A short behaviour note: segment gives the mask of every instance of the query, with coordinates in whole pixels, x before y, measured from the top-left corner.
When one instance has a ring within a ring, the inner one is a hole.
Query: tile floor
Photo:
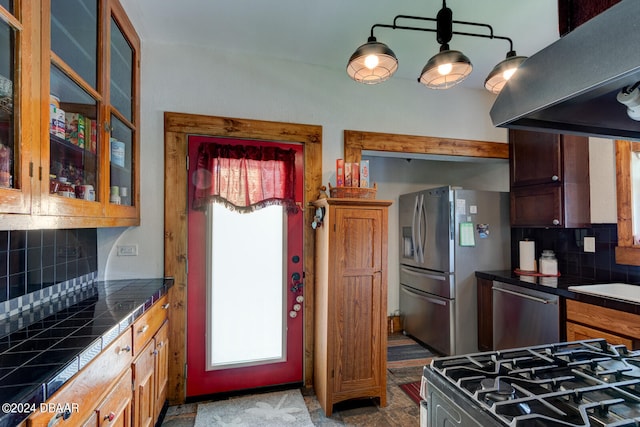
[[[365,427],[419,427],[419,406],[414,402],[399,388],[400,384],[417,381],[422,377],[422,366],[414,367],[393,368],[387,370],[387,406],[382,408],[377,405],[375,399],[356,400],[335,404],[332,417],[326,417],[312,389],[301,389],[303,395],[313,423],[317,427],[342,426]],[[167,427],[193,427],[195,422],[197,403],[181,405],[169,407],[162,426]]]

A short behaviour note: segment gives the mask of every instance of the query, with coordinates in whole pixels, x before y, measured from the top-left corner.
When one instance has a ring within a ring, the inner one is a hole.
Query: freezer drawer
[[[450,299],[454,298],[454,276],[450,274],[422,269],[400,264],[400,284],[419,290],[426,293],[435,295],[443,298]]]
[[[455,301],[429,294],[401,285],[400,290],[400,310],[403,317],[403,328],[405,333],[416,338],[440,353],[448,355],[454,354],[454,315]]]

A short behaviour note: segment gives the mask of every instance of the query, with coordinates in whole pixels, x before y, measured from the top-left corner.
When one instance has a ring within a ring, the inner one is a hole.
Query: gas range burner
[[[587,340],[565,343],[432,359],[430,368],[434,373],[442,376],[454,388],[476,404],[477,408],[489,413],[504,425],[521,427],[536,426],[635,426],[640,427],[640,352],[629,351],[623,346],[611,346],[604,340]]]

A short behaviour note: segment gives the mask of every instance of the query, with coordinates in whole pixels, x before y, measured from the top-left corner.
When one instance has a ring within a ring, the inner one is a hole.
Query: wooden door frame
[[[344,130],[344,156],[345,162],[360,162],[363,150],[387,152],[400,152],[407,153],[454,156],[484,158],[509,159],[508,144],[488,141],[457,139],[437,137],[381,133],[350,130]]]
[[[187,233],[187,136],[193,134],[304,143],[305,180],[304,189],[305,224],[311,224],[315,210],[307,207],[308,203],[316,199],[322,183],[322,126],[190,114],[184,113],[164,112],[164,189],[164,276],[174,277],[174,286],[168,291],[171,308],[169,319],[169,375],[168,398],[170,404],[185,403],[186,381],[185,375],[186,351]],[[346,161],[359,161],[363,150],[508,159],[508,144],[493,142],[367,132],[344,130],[344,157]],[[313,384],[314,279],[315,235],[311,227],[305,227],[304,234],[305,296],[304,307],[304,371],[305,387]]]
[[[169,319],[169,376],[168,399],[170,404],[184,403],[186,394],[186,352],[187,232],[187,168],[188,136],[192,134],[297,143],[304,144],[304,224],[312,224],[315,209],[307,208],[309,202],[316,199],[321,185],[322,163],[322,126],[298,124],[165,112],[164,117],[165,152],[164,187],[164,276],[174,277],[174,286],[168,291],[171,308]],[[304,379],[307,386],[312,385],[313,365],[313,314],[315,234],[310,226],[304,226],[303,259],[305,271],[304,332]]]

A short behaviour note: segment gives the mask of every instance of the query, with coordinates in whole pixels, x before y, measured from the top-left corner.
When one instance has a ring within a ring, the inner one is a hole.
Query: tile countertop
[[[80,296],[72,295],[72,304],[66,307],[56,300],[41,304],[45,309],[55,305],[55,312],[37,320],[33,319],[33,311],[25,312],[18,317],[0,323],[0,375],[0,404],[13,403],[30,403],[37,407],[94,358],[159,299],[166,294],[173,283],[173,278],[98,281],[83,289]],[[14,405],[13,411],[7,411],[4,404],[0,413],[0,427],[16,425],[28,416],[29,411],[17,411],[21,405]],[[70,300],[70,296],[66,295],[60,299]]]
[[[546,292],[570,299],[635,314],[640,314],[640,304],[606,297],[574,292],[568,289],[569,287],[585,285],[591,285],[603,283],[598,281],[568,276],[562,276],[555,278],[518,275],[514,272],[507,270],[501,270],[499,271],[476,271],[476,277],[491,280],[495,280],[506,283]]]

